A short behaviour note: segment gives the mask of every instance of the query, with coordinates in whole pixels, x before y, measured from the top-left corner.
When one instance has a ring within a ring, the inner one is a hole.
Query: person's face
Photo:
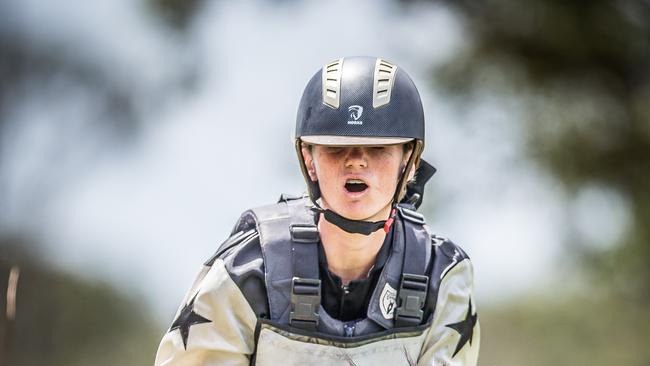
[[[349,219],[374,221],[385,220],[389,214],[391,202],[408,156],[404,153],[402,145],[336,147],[313,145],[311,149],[304,147],[302,152],[309,175],[311,180],[319,184],[324,208],[328,208]]]

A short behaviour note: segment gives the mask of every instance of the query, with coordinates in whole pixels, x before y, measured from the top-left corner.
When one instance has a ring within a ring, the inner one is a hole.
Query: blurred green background
[[[152,365],[159,339],[171,322],[174,309],[199,266],[245,207],[274,200],[276,192],[302,189],[300,177],[291,152],[290,135],[297,101],[304,83],[322,63],[342,55],[377,54],[416,70],[412,75],[421,90],[428,115],[427,158],[442,168],[429,189],[423,212],[452,238],[461,237],[475,264],[480,318],[482,325],[480,365],[650,365],[650,318],[646,312],[650,296],[650,7],[649,1],[567,1],[551,0],[437,1],[327,2],[254,1],[236,5],[221,2],[152,0],[92,3],[11,1],[0,4],[0,310],[0,365]],[[6,317],[8,279],[11,266],[19,267],[15,320]],[[510,216],[530,218],[528,226],[518,227],[499,202],[515,187],[524,187],[510,202]],[[248,102],[225,115],[205,111],[228,109],[228,96]],[[205,136],[192,120],[221,126]],[[274,155],[278,164],[265,170],[261,155]],[[228,76],[228,64],[242,64],[243,72]],[[532,181],[542,186],[543,197],[525,187]],[[110,187],[113,197],[98,188],[113,180],[122,182]],[[506,146],[506,158],[489,161],[483,157],[497,155]],[[275,142],[246,137],[254,130]],[[474,201],[466,199],[472,186],[481,190]],[[265,191],[258,188],[261,181],[279,181]],[[274,78],[287,79],[287,89],[281,89]],[[281,111],[264,118],[271,105]],[[161,150],[155,146],[179,146],[177,150]],[[537,262],[537,273],[523,271]],[[183,198],[188,191],[198,192],[196,198]],[[184,155],[192,144],[201,148]],[[251,191],[230,193],[238,186]],[[144,173],[124,178],[131,170]],[[513,169],[524,173],[509,177]]]

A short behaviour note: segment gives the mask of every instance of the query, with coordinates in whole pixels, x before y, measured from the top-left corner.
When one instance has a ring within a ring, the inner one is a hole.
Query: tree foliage
[[[604,0],[569,2],[557,0],[534,0],[523,2],[512,0],[489,0],[485,1],[455,1],[447,3],[460,17],[467,31],[467,46],[436,71],[437,80],[453,95],[469,99],[479,93],[488,93],[516,99],[525,106],[524,122],[528,130],[530,156],[543,163],[563,181],[570,192],[576,192],[586,185],[602,185],[617,190],[630,203],[633,219],[630,231],[614,249],[602,252],[579,250],[584,262],[592,268],[599,281],[604,281],[613,289],[640,302],[650,300],[650,270],[647,265],[650,260],[650,196],[647,192],[650,185],[650,51],[650,4],[646,1],[622,1]],[[570,237],[574,244],[586,239],[579,237]],[[578,250],[589,247],[577,245]]]
[[[482,351],[482,364],[582,364],[599,365],[622,364],[647,364],[650,357],[643,342],[648,339],[650,329],[645,308],[650,297],[650,194],[650,23],[650,3],[646,1],[625,1],[603,0],[569,2],[558,0],[491,0],[477,1],[461,0],[445,2],[465,25],[466,45],[445,64],[435,69],[436,82],[461,103],[468,103],[485,96],[518,102],[523,108],[522,122],[527,132],[529,156],[542,164],[564,183],[569,196],[589,186],[604,186],[617,192],[627,201],[632,219],[628,229],[616,244],[604,250],[587,245],[590,239],[570,231],[564,241],[573,252],[588,278],[578,292],[551,290],[483,312],[484,340]]]

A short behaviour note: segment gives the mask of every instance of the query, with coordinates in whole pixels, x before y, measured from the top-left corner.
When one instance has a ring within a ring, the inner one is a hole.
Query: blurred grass
[[[2,357],[6,365],[34,366],[49,365],[55,366],[98,365],[141,365],[152,364],[158,342],[161,336],[161,326],[155,322],[143,302],[106,284],[76,277],[51,268],[36,251],[29,251],[30,246],[22,240],[6,239],[0,241],[0,278],[2,295],[0,329]],[[7,280],[11,265],[19,265],[20,277],[17,289],[16,319],[12,325],[5,316]]]
[[[614,365],[645,366],[650,365],[650,348],[647,343],[650,338],[650,318],[647,314],[647,307],[617,296],[611,293],[594,290],[577,294],[567,294],[547,292],[526,297],[514,302],[489,308],[479,308],[482,331],[480,365],[485,366],[534,365]]]

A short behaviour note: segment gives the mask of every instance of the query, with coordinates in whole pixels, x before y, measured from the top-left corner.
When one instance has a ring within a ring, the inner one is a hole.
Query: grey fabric
[[[224,265],[232,280],[240,289],[251,308],[258,318],[267,318],[269,315],[269,311],[265,280],[264,267],[258,234],[255,230],[254,235],[250,236],[245,240],[238,242],[233,249],[224,256]]]

